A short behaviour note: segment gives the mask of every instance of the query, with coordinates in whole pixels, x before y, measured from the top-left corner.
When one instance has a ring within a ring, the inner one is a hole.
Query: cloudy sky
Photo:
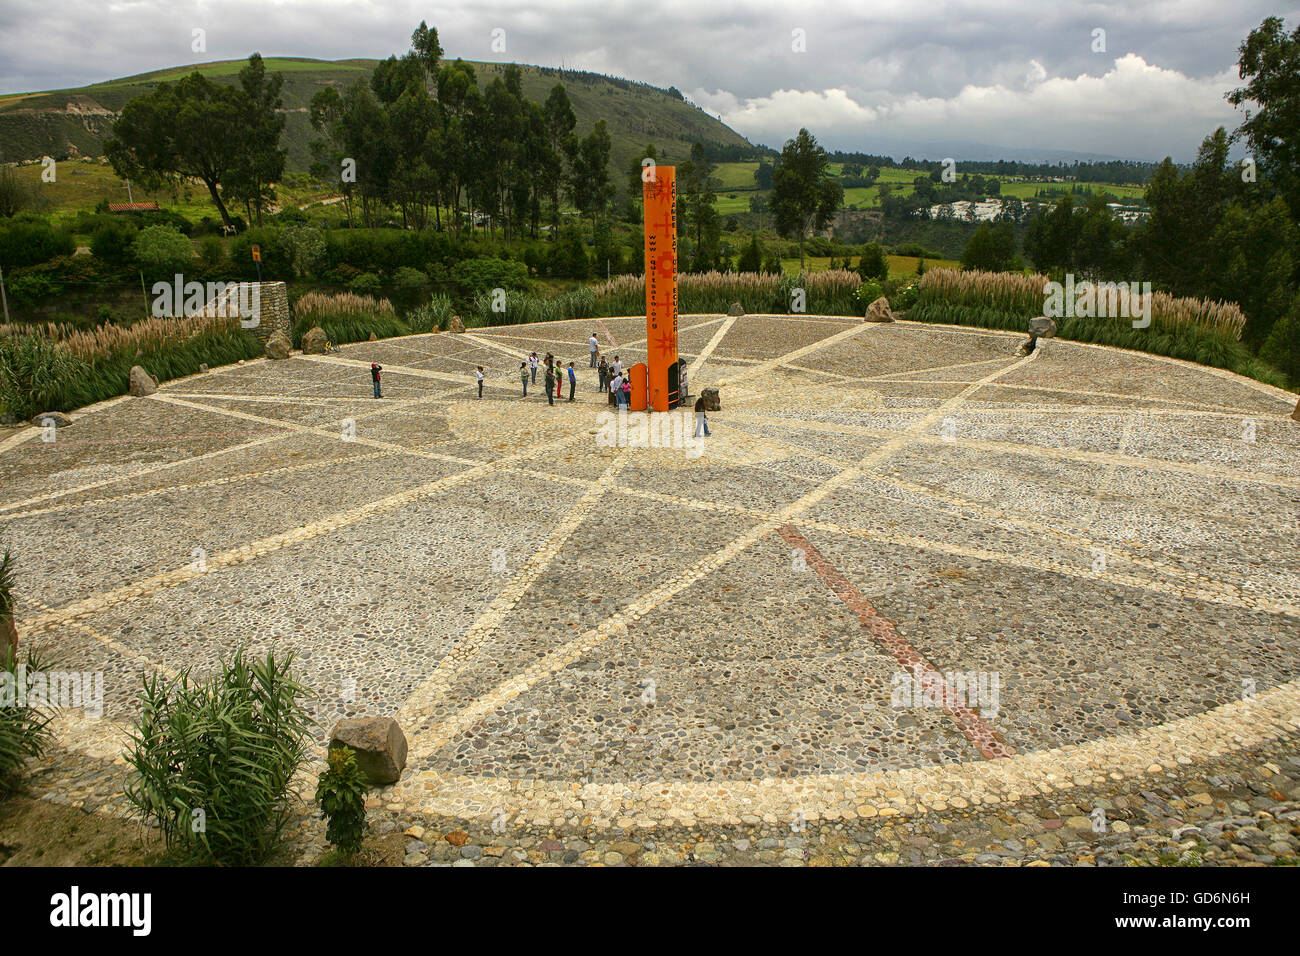
[[[1191,159],[1201,139],[1220,124],[1233,128],[1242,118],[1222,97],[1237,84],[1236,50],[1249,31],[1269,15],[1283,16],[1292,30],[1300,18],[1297,0],[1132,0],[1128,3],[1057,0],[840,0],[836,2],[732,2],[728,0],[468,0],[462,3],[415,3],[395,0],[5,0],[0,5],[0,92],[21,92],[74,86],[181,64],[247,56],[380,57],[405,51],[413,27],[422,19],[437,28],[448,56],[584,68],[677,88],[748,138],[777,147],[805,125],[828,147],[882,153],[983,158],[974,153],[1037,154],[1049,159],[1068,152],[1146,159]],[[194,29],[206,30],[206,52],[192,51]]]

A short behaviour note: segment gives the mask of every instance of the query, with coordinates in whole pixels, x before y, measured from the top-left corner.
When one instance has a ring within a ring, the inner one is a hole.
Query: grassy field
[[[1087,183],[1073,184],[1067,183],[1009,182],[1004,181],[1001,188],[1001,194],[1005,197],[1014,197],[1024,199],[1034,198],[1035,194],[1041,190],[1058,195],[1068,193],[1072,185],[1090,188],[1095,193],[1105,191],[1122,198],[1142,198],[1145,192],[1145,186]]]
[[[41,165],[19,166],[15,171],[17,180],[34,185],[45,209],[56,224],[72,223],[80,212],[92,212],[101,201],[113,203],[129,201],[126,183],[116,175],[111,166],[95,161],[68,160],[56,165],[54,182],[43,182]],[[175,212],[196,223],[206,216],[216,221],[218,213],[205,188],[199,183],[186,183],[175,193],[167,189],[150,192],[133,183],[130,196],[137,202],[156,201],[164,208]],[[328,198],[331,192],[303,175],[292,175],[276,188],[281,206],[302,206]],[[313,206],[306,211],[309,217],[341,218],[344,214],[341,206]],[[230,208],[231,215],[243,215],[242,208]],[[78,236],[78,241],[83,244],[89,237]]]
[[[880,208],[880,186],[888,184],[894,197],[908,197],[914,193],[913,181],[925,171],[891,167],[882,167],[875,185],[868,187],[853,187],[844,189],[844,206],[863,210]],[[727,197],[728,187],[742,187],[753,183],[753,173],[758,163],[719,163],[714,176],[720,181],[718,210],[723,215],[749,211],[749,198],[753,195],[768,196],[769,192],[757,192],[737,193],[734,199]],[[1041,189],[1057,196],[1070,191],[1071,183],[1019,182],[1001,178],[1001,196],[1032,200]],[[1090,183],[1076,185],[1089,188],[1096,192],[1106,191],[1120,199],[1142,199],[1145,186]],[[838,176],[842,171],[843,164],[831,163],[827,167]]]

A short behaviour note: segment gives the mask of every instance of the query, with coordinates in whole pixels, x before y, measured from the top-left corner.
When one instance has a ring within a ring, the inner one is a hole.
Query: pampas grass
[[[410,328],[398,318],[390,301],[351,293],[336,293],[332,294],[309,292],[299,298],[293,309],[292,344],[300,349],[303,335],[313,327],[320,326],[330,341],[336,343],[354,342],[368,339],[372,333],[378,338],[387,338],[410,333]]]
[[[130,367],[138,364],[160,381],[198,373],[201,364],[216,366],[259,356],[263,348],[256,338],[241,328],[238,317],[200,317],[192,318],[150,318],[128,327],[106,324],[88,332],[57,324],[28,327],[0,326],[0,404],[17,417],[24,418],[45,411],[64,411],[112,398],[127,392]]]

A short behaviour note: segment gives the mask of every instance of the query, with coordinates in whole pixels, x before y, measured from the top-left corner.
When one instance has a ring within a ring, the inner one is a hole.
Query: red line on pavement
[[[598,319],[595,323],[600,331],[602,332],[609,341],[611,348],[618,348],[619,346],[612,333],[607,326],[602,320]]]
[[[807,565],[816,571],[840,600],[856,614],[862,625],[902,666],[917,676],[928,697],[933,689],[934,699],[944,702],[941,710],[955,721],[963,735],[988,759],[1012,756],[1015,751],[994,739],[992,732],[977,712],[969,707],[955,705],[956,694],[933,665],[897,631],[895,627],[792,525],[786,524],[776,530],[791,545],[803,551]]]

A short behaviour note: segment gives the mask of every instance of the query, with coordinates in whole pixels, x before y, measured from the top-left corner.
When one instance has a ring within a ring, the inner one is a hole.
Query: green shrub
[[[580,231],[576,227],[568,226],[562,229],[548,256],[547,267],[549,274],[554,277],[582,279],[590,275],[591,263],[583,244]]]
[[[918,243],[912,242],[899,245],[893,250],[893,254],[899,256],[936,260],[941,260],[946,258],[942,253],[927,249]]]
[[[114,221],[110,220],[96,227],[92,235],[90,249],[95,257],[108,265],[119,268],[129,265],[133,260],[133,252],[132,245],[139,230],[128,221]]]
[[[276,228],[257,228],[243,232],[230,241],[229,250],[230,267],[233,277],[246,280],[256,280],[259,275],[258,264],[252,259],[252,245],[258,245],[261,257],[260,275],[267,281],[287,280],[293,276],[293,250],[284,230]]]
[[[194,253],[189,239],[176,228],[165,225],[153,225],[143,229],[135,236],[131,247],[134,260],[150,279],[183,272],[192,264]]]
[[[200,243],[199,257],[205,267],[210,270],[218,269],[226,261],[225,249],[219,237],[211,235],[203,237]]]
[[[6,285],[8,296],[14,305],[33,305],[45,300],[62,294],[64,290],[63,284],[56,275],[49,271],[33,271],[25,270],[10,276],[6,274]],[[31,270],[41,270],[46,264],[40,264]]]
[[[429,287],[429,277],[422,271],[409,267],[404,266],[398,268],[394,275],[393,283],[397,297],[404,303],[409,303],[417,301],[426,293]]]
[[[349,291],[358,296],[373,296],[379,293],[383,284],[381,278],[373,272],[367,272],[359,275],[349,283]]]
[[[12,619],[14,608],[12,592],[15,584],[15,575],[12,556],[7,549],[0,561],[0,622]]]
[[[427,303],[417,307],[406,315],[405,320],[413,333],[429,333],[435,331],[445,331],[449,326],[451,316],[456,313],[451,297],[441,293],[434,293]]]
[[[508,290],[522,290],[527,287],[528,271],[527,266],[521,262],[492,258],[462,260],[454,266],[451,274],[459,294],[467,299],[499,287]]]
[[[0,406],[24,419],[43,411],[67,411],[126,393],[131,365],[140,365],[160,381],[195,374],[203,363],[215,367],[262,355],[262,345],[252,334],[240,328],[238,319],[151,319],[136,322],[128,328],[107,324],[89,332],[61,326],[48,326],[45,334],[32,333],[0,335]]]
[[[72,234],[64,230],[57,230],[44,223],[17,222],[0,227],[0,266],[9,271],[21,267],[46,262],[56,257],[74,255],[76,246]]]
[[[293,812],[292,779],[304,761],[311,721],[300,699],[306,691],[292,675],[292,655],[279,661],[272,652],[262,661],[249,661],[241,649],[210,678],[194,679],[188,667],[168,682],[158,676],[146,677],[140,697],[141,715],[131,733],[132,746],[126,757],[135,771],[125,793],[147,823],[157,822],[168,848],[193,861],[229,865],[262,863],[278,844]]]
[[[301,277],[317,275],[322,268],[326,260],[327,249],[324,230],[304,223],[298,223],[284,230],[282,234],[294,276]]]
[[[335,748],[328,753],[328,769],[320,776],[315,798],[327,820],[326,839],[345,854],[354,854],[360,849],[367,830],[365,804],[368,782],[363,771],[357,766],[355,752],[348,748]]]
[[[1260,358],[1273,365],[1284,374],[1294,388],[1300,389],[1300,295],[1293,300],[1290,310],[1275,321],[1260,350]]]
[[[756,233],[751,236],[750,243],[740,257],[737,264],[737,272],[744,272],[757,273],[761,271],[762,261],[762,251]]]
[[[6,647],[0,653],[0,793],[9,793],[21,788],[22,772],[28,759],[42,756],[53,742],[48,725],[54,713],[46,706],[34,706],[24,693],[20,695],[18,685],[20,678],[27,679],[49,666],[34,650],[29,649],[25,658],[20,658],[16,652]],[[6,552],[4,568],[10,570],[9,556]]]
[[[883,280],[887,278],[889,273],[889,265],[883,247],[876,243],[867,243],[863,248],[857,271],[864,282],[872,279]]]

